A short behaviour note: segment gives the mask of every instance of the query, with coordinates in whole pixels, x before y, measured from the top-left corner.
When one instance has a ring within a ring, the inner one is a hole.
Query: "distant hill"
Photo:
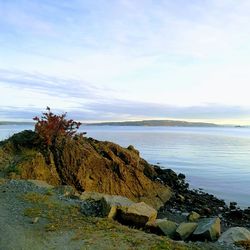
[[[23,122],[9,121],[0,121],[0,125],[32,125],[35,123],[33,122]]]
[[[111,122],[91,123],[85,125],[105,126],[169,126],[188,127],[218,127],[219,125],[211,123],[195,122],[178,121],[174,120],[144,120],[140,121],[133,121],[115,122]]]

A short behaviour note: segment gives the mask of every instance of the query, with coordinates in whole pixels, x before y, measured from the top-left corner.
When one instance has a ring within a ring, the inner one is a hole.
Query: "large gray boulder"
[[[193,233],[193,239],[196,240],[203,241],[207,240],[210,241],[214,241],[218,239],[221,233],[221,228],[220,219],[217,217],[213,218],[204,218],[199,220],[198,222],[198,226]]]
[[[150,230],[151,232],[163,235],[165,235],[171,238],[174,238],[176,230],[178,226],[178,224],[174,222],[167,219],[156,219],[155,221],[151,221],[146,224],[146,228]]]
[[[143,227],[147,224],[145,223],[156,220],[157,215],[157,211],[156,210],[145,203],[143,202],[139,202],[141,203],[134,203],[128,206],[117,206],[117,210],[116,219],[123,224],[131,225],[139,227]]]
[[[221,235],[218,241],[220,243],[229,244],[233,244],[239,241],[241,241],[250,240],[250,231],[243,227],[233,227],[231,228],[230,228]]]
[[[186,223],[184,222],[180,224],[176,230],[176,237],[179,239],[184,240],[188,239],[188,238],[194,231],[198,226],[198,223],[192,222]]]
[[[83,214],[88,215],[104,217],[106,217],[114,219],[116,216],[118,207],[127,207],[133,204],[134,204],[134,202],[125,197],[121,196],[104,194],[95,192],[83,192],[79,197],[79,199],[83,201],[81,206],[82,208],[81,210]]]

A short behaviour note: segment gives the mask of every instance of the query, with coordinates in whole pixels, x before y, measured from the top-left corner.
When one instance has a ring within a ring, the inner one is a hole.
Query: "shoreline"
[[[211,215],[215,216],[220,214],[225,220],[227,224],[238,225],[245,225],[250,228],[250,205],[245,208],[240,208],[234,200],[226,205],[225,201],[210,193],[206,192],[199,187],[197,189],[189,188],[190,184],[186,180],[186,176],[182,173],[176,173],[175,170],[164,168],[158,165],[152,165],[140,157],[140,153],[132,146],[124,148],[115,143],[104,141],[99,141],[89,137],[78,137],[74,140],[68,140],[66,146],[63,146],[65,152],[60,152],[60,157],[64,157],[64,162],[60,167],[64,172],[60,172],[54,161],[51,157],[46,159],[46,154],[41,153],[35,143],[35,132],[27,130],[14,135],[6,141],[1,141],[0,148],[6,145],[6,142],[13,144],[14,148],[20,148],[19,157],[15,150],[8,156],[14,160],[20,158],[9,170],[14,178],[19,174],[16,168],[20,168],[24,170],[23,179],[28,178],[35,179],[34,176],[40,176],[46,172],[44,176],[37,179],[46,180],[50,180],[49,184],[58,183],[62,182],[73,186],[79,191],[85,190],[90,191],[96,191],[101,190],[104,194],[103,185],[99,179],[105,182],[104,186],[113,188],[111,192],[109,188],[105,192],[112,194],[118,194],[129,198],[136,199],[143,193],[145,197],[149,202],[150,197],[155,197],[150,202],[158,207],[162,207],[161,212],[168,212],[185,213],[195,211],[202,215],[208,216]],[[21,152],[25,147],[31,151],[31,158],[25,156],[23,161],[23,157],[26,151]],[[112,176],[112,180],[104,180],[103,173],[104,169],[108,175]],[[124,181],[128,180],[129,190],[123,189]],[[172,191],[172,197],[170,200],[170,191],[163,186],[169,187]],[[74,171],[74,179],[69,175],[69,171]],[[30,167],[33,161],[35,165],[39,165],[40,170],[35,166]],[[68,155],[69,149],[76,153]],[[82,170],[79,171],[80,162],[82,162]],[[90,179],[86,171],[92,174]],[[141,180],[138,186],[138,175]],[[84,171],[85,175],[78,175]],[[131,177],[131,171],[140,171],[134,172]],[[117,185],[118,189],[114,186],[113,182]],[[81,186],[77,183],[85,183]],[[151,186],[152,190],[147,187]],[[88,162],[86,166],[84,162]],[[95,183],[93,187],[93,179]],[[54,172],[51,172],[52,168]]]

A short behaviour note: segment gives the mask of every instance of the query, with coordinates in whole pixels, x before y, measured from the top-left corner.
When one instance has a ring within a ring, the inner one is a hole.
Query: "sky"
[[[55,112],[67,112],[72,118],[83,121],[115,121],[153,119],[167,119],[201,121],[231,124],[250,124],[250,0],[244,0],[117,0],[7,0],[0,0],[0,120],[30,120],[41,113],[48,106]]]

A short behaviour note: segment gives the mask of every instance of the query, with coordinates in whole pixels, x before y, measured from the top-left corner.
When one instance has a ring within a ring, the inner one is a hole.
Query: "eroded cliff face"
[[[56,143],[56,147],[50,150],[46,155],[39,150],[39,148],[30,146],[31,142],[26,145],[17,146],[12,143],[11,137],[8,143],[4,143],[0,148],[0,163],[5,172],[11,173],[8,164],[12,164],[17,170],[14,176],[26,179],[35,179],[44,180],[52,185],[65,184],[73,186],[79,191],[92,191],[109,194],[125,196],[135,201],[143,201],[156,208],[160,207],[171,197],[171,189],[153,177],[157,175],[154,168],[139,156],[139,152],[131,146],[124,148],[116,144],[109,142],[103,142],[88,138],[77,136],[74,139],[70,138],[64,138]]]

